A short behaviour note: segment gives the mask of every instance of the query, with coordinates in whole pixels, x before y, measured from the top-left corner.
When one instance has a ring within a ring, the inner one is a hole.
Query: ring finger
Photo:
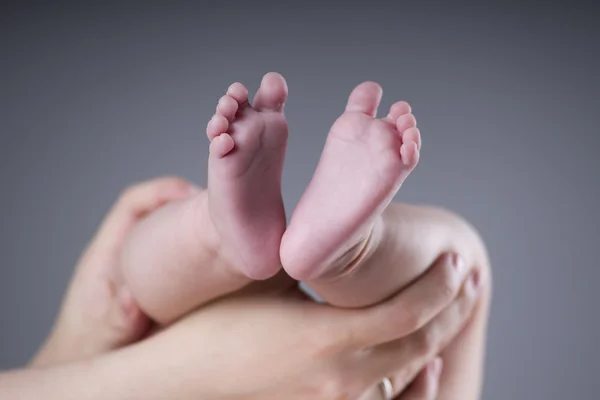
[[[475,306],[479,289],[479,277],[478,272],[474,271],[467,280],[458,296],[449,306],[430,322],[422,328],[407,337],[377,346],[371,352],[365,361],[369,366],[362,365],[362,369],[367,367],[376,379],[388,376],[396,371],[403,371],[397,376],[404,379],[404,383],[396,381],[400,388],[406,386],[420,370],[442,350],[462,328],[471,314]]]
[[[442,362],[441,358],[437,357],[423,368],[409,385],[407,385],[406,371],[398,371],[387,379],[388,383],[380,382],[373,386],[358,399],[361,400],[436,400],[438,395],[439,387],[439,379],[442,367]]]
[[[441,358],[437,357],[426,366],[426,367],[422,369],[407,389],[401,393],[396,393],[397,397],[394,398],[397,400],[435,400],[438,398],[440,378],[443,364]]]

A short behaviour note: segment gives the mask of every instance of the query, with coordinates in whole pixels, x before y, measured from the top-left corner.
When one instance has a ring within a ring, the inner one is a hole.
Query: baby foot
[[[274,275],[280,268],[279,248],[282,235],[285,230],[286,220],[281,191],[281,179],[288,134],[288,127],[283,112],[284,103],[287,97],[287,86],[283,77],[275,72],[264,76],[252,106],[248,100],[248,91],[241,83],[234,83],[219,101],[216,112],[207,126],[207,132],[210,142],[208,189],[209,211],[220,240],[219,255],[248,277],[255,279],[265,279]]]
[[[288,274],[298,280],[306,280],[324,276],[337,267],[336,262],[358,245],[367,241],[375,221],[392,199],[406,178],[418,162],[420,146],[420,135],[409,105],[405,102],[395,102],[386,118],[376,120],[375,116],[382,94],[381,86],[372,82],[365,82],[354,89],[349,98],[345,112],[339,117],[332,127],[315,173],[293,214],[289,226],[284,235],[280,252],[282,264]]]

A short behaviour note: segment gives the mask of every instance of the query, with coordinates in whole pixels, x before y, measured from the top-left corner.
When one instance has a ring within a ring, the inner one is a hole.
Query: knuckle
[[[469,222],[466,218],[459,214],[444,208],[434,207],[430,207],[430,211],[436,214],[450,226],[451,226],[456,233],[468,241],[472,250],[469,256],[474,259],[474,263],[484,270],[484,274],[488,280],[491,280],[491,266],[488,249],[484,240],[481,234],[475,226]]]
[[[322,357],[330,357],[353,350],[357,347],[362,347],[362,343],[364,339],[365,331],[362,325],[364,318],[357,318],[357,316],[364,316],[361,314],[343,315],[340,320],[340,313],[332,314],[327,311],[313,319],[312,327],[306,331],[306,334],[316,352]]]
[[[418,353],[423,356],[426,356],[430,354],[435,354],[437,349],[439,345],[439,336],[436,331],[432,326],[428,326],[416,332],[414,339],[414,345]]]
[[[349,382],[345,374],[338,370],[334,370],[328,374],[320,386],[320,392],[318,398],[325,400],[351,400],[350,396],[351,392]]]
[[[407,304],[403,304],[399,306],[400,310],[392,314],[391,323],[398,331],[412,332],[420,328],[425,322],[425,316],[420,310]]]
[[[396,393],[404,391],[409,385],[413,379],[416,374],[414,371],[418,368],[414,365],[417,364],[413,362],[406,366],[400,371],[396,372],[394,376],[391,377],[392,385]]]
[[[325,328],[316,329],[311,332],[310,341],[312,345],[313,353],[317,359],[326,359],[340,353],[348,344],[348,339],[346,338],[336,330]]]
[[[312,352],[314,358],[319,359],[325,358],[330,355],[332,351],[333,341],[329,337],[329,332],[321,328],[317,328],[309,331],[306,335],[307,341],[309,343],[311,354]]]
[[[441,272],[440,277],[437,283],[438,287],[437,293],[445,300],[449,300],[453,298],[457,295],[460,285],[459,277],[454,267],[450,265],[445,265]]]

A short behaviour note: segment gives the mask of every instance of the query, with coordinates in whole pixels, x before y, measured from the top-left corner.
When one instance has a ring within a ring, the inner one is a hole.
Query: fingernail
[[[477,294],[478,290],[480,286],[480,275],[479,270],[475,269],[471,274],[468,279],[467,284],[467,289],[472,293]]]
[[[461,275],[464,273],[465,269],[465,263],[462,257],[456,253],[451,253],[450,256],[451,264]]]

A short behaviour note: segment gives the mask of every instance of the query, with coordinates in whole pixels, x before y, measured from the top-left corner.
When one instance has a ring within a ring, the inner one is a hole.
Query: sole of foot
[[[392,199],[410,173],[418,163],[421,141],[415,118],[408,103],[401,101],[392,105],[387,116],[383,118],[375,118],[382,94],[381,86],[373,82],[364,82],[355,88],[350,95],[345,111],[332,126],[319,162],[313,177],[294,212],[281,244],[280,256],[284,268],[289,275],[298,280],[309,280],[333,274],[346,267],[339,263],[369,239],[375,221]]]
[[[287,97],[287,85],[283,77],[276,73],[269,73],[264,76],[252,104],[248,101],[248,90],[240,83],[233,83],[219,101],[216,112],[208,124],[207,133],[210,143],[208,187],[209,211],[219,238],[218,254],[240,272],[252,279],[266,279],[276,274],[281,268],[279,254],[280,242],[286,226],[286,218],[281,192],[281,181],[289,128],[282,110]]]

